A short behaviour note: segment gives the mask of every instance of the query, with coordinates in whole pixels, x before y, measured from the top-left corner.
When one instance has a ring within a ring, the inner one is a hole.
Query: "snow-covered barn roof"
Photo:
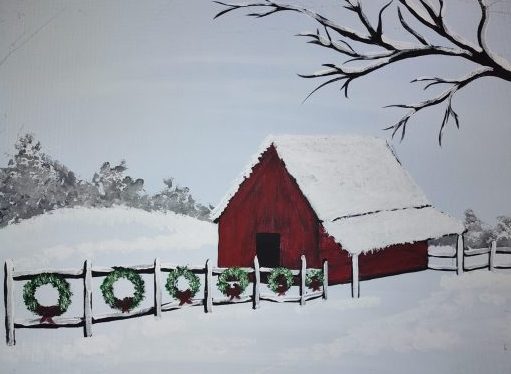
[[[264,151],[273,145],[290,175],[294,177],[298,185],[327,230],[344,248],[353,253],[381,248],[389,245],[416,241],[461,232],[465,229],[458,221],[434,209],[424,194],[400,164],[385,140],[373,137],[351,136],[306,136],[286,135],[268,137],[263,143],[258,152],[233,185],[230,191],[212,212],[212,219],[217,220],[225,209],[243,181],[248,178]],[[356,236],[362,237],[352,240]]]
[[[460,233],[465,229],[457,220],[429,206],[420,208],[410,208],[388,211],[383,211],[375,213],[341,219],[331,222],[324,222],[323,224],[327,232],[335,238],[341,245],[352,253],[359,253],[387,247],[394,244],[409,243],[440,237],[447,234]]]

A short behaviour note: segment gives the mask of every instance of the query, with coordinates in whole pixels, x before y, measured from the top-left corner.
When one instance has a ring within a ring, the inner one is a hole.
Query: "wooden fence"
[[[196,274],[203,274],[205,278],[204,291],[200,298],[191,298],[191,304],[180,305],[177,300],[162,304],[162,273],[177,269],[177,265],[161,263],[157,257],[152,265],[138,265],[125,267],[141,274],[153,274],[153,305],[128,312],[116,312],[104,314],[94,314],[92,300],[93,278],[106,276],[115,270],[113,267],[102,267],[92,266],[89,260],[85,261],[83,268],[77,269],[49,269],[30,271],[15,271],[13,263],[10,259],[5,262],[4,294],[6,337],[7,345],[15,345],[15,329],[20,328],[43,328],[82,327],[85,338],[92,336],[92,325],[94,324],[149,315],[160,317],[162,312],[175,310],[190,306],[203,306],[206,313],[211,313],[214,305],[230,304],[251,302],[254,309],[259,308],[261,300],[277,302],[298,302],[304,306],[308,300],[320,298],[327,299],[328,285],[328,265],[326,259],[323,263],[323,285],[320,291],[308,291],[305,283],[307,270],[320,270],[307,268],[305,256],[301,256],[301,270],[291,270],[293,276],[299,278],[299,296],[278,296],[274,294],[261,292],[261,274],[269,273],[274,269],[260,266],[257,257],[254,258],[254,266],[241,268],[253,276],[253,288],[250,295],[240,295],[239,300],[227,297],[213,297],[213,277],[221,274],[229,268],[212,267],[208,259],[205,266],[186,266],[189,270]],[[42,323],[40,318],[26,319],[16,319],[14,311],[14,281],[22,281],[29,280],[42,273],[52,273],[60,275],[66,278],[83,279],[83,316],[75,317],[69,317],[57,316],[52,318],[53,323]]]
[[[485,269],[492,271],[495,269],[511,269],[511,264],[503,265],[499,265],[496,260],[498,254],[511,255],[511,247],[497,247],[496,241],[492,241],[488,248],[465,248],[463,244],[463,240],[458,240],[457,246],[453,254],[446,253],[444,254],[428,254],[429,258],[454,259],[456,260],[456,265],[436,265],[428,264],[428,269],[443,271],[455,271],[459,274],[476,270]],[[477,257],[475,256],[487,256],[487,260],[482,263],[467,265],[465,259],[468,258]]]

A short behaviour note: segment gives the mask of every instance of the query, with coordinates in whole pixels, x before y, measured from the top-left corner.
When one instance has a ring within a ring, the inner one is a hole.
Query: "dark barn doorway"
[[[276,233],[256,233],[256,252],[259,262],[260,266],[265,267],[271,267],[271,268],[280,266],[280,234]]]

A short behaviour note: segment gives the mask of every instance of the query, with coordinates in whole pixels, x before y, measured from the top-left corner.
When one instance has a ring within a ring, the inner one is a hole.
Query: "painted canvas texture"
[[[339,372],[376,373],[509,373],[511,366],[511,292],[510,111],[511,49],[507,39],[511,18],[511,6],[507,1],[459,0],[344,1],[232,2],[160,0],[120,1],[2,0],[0,6],[0,246],[4,288],[1,312],[5,342],[0,345],[0,373],[91,373],[161,371],[276,373]]]

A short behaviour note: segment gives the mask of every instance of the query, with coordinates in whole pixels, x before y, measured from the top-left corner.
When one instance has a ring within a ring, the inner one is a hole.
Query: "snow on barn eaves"
[[[383,248],[390,245],[418,241],[463,232],[464,226],[456,220],[432,207],[425,195],[397,160],[386,141],[375,137],[349,136],[306,136],[286,135],[284,136],[269,136],[263,143],[258,152],[244,171],[237,179],[228,193],[212,213],[212,220],[219,218],[231,199],[236,193],[241,183],[250,176],[252,170],[265,150],[273,144],[291,176],[295,178],[299,187],[330,235],[347,250],[353,254]]]

